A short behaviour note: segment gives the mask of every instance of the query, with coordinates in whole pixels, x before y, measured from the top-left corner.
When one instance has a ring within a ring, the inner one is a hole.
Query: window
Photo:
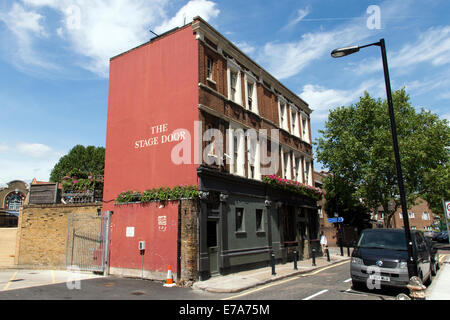
[[[415,215],[414,217],[414,212],[408,212],[408,215],[410,219],[414,219]]]
[[[422,215],[422,220],[430,220],[430,216],[429,212],[423,212]]]
[[[399,218],[402,219],[403,219],[403,217],[402,212],[399,212]]]
[[[263,220],[263,210],[261,209],[256,209],[256,231],[259,232],[264,231]]]
[[[252,133],[247,135],[247,142],[248,152],[247,156],[248,162],[248,178],[260,180],[261,179],[260,146],[258,139],[257,134],[252,134]]]
[[[303,140],[308,142],[309,141],[308,126],[307,120],[305,115],[302,115],[301,119],[302,127],[302,138]]]
[[[236,228],[236,232],[244,232],[244,208],[235,208]]]
[[[6,202],[5,200],[7,210],[14,211],[19,211],[19,210],[23,203],[24,197],[21,193],[17,192],[13,192],[15,193],[10,193],[6,198]]]
[[[301,158],[299,157],[295,157],[294,155],[294,164],[293,168],[294,174],[294,180],[300,182],[301,182]]]
[[[237,72],[232,72],[234,71],[230,72],[230,80],[231,100],[236,101],[237,79]]]
[[[230,126],[229,135],[229,147],[231,159],[230,168],[230,173],[235,174],[242,176],[245,176],[245,135],[243,130],[237,127]]]
[[[296,111],[294,110],[292,110],[291,113],[291,134],[297,136],[299,136],[298,121],[298,115]]]
[[[287,111],[287,107],[285,102],[283,101],[279,101],[279,118],[280,124],[279,122],[280,128],[281,128],[288,131],[289,130],[288,125],[288,121],[287,117],[288,117]]]
[[[238,104],[242,105],[241,81],[240,70],[239,66],[234,62],[230,60],[228,62],[227,76],[228,84],[228,99]]]
[[[282,155],[283,163],[282,161],[283,166],[282,168],[283,178],[286,179],[291,179],[291,158],[290,160],[291,155],[289,151],[286,152],[282,151]]]
[[[253,94],[254,84],[250,82],[247,82],[247,99],[248,109],[251,110],[252,110]]]
[[[311,163],[309,161],[305,161],[305,184],[310,185],[311,185],[310,180],[311,176],[310,173],[311,167]]]
[[[209,80],[213,80],[213,59],[209,57],[207,59],[207,79]]]
[[[257,92],[256,83],[257,83],[256,79],[246,73],[245,74],[245,79],[246,87],[245,85],[246,104],[246,108],[251,111],[255,113],[258,113]]]

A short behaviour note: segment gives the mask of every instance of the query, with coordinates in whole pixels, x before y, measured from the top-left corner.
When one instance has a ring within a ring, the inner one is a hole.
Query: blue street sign
[[[343,217],[338,217],[336,218],[328,218],[328,222],[331,223],[343,222],[344,221]]]

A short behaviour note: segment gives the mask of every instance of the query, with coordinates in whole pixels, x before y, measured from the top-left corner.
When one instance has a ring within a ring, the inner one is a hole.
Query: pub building
[[[297,184],[314,191],[310,117],[312,111],[305,102],[251,59],[200,17],[195,17],[191,23],[169,31],[152,39],[138,47],[111,58],[105,163],[104,203],[102,210],[111,212],[109,273],[113,274],[141,276],[154,279],[165,279],[169,264],[178,280],[205,280],[212,276],[270,265],[272,253],[277,264],[292,261],[294,248],[301,259],[310,257],[312,247],[317,247],[319,225],[317,199],[308,195],[277,188],[276,184]],[[146,190],[164,187],[171,188],[194,185],[199,194],[190,199],[142,202],[138,200],[127,203],[116,201],[121,193],[128,191],[141,193]],[[145,242],[145,252],[138,250],[139,242]]]

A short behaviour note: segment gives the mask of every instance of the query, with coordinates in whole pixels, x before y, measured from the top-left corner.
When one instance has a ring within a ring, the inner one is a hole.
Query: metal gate
[[[107,274],[109,245],[109,231],[110,219],[109,212],[105,212],[101,217],[96,212],[88,215],[72,214],[69,216],[66,247],[66,267],[70,269],[74,269],[82,271],[88,271],[99,272]]]

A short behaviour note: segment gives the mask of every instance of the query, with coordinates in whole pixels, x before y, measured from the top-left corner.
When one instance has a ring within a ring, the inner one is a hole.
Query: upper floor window
[[[286,179],[291,179],[291,156],[290,151],[283,151],[282,149],[282,170],[283,178]]]
[[[296,157],[294,154],[293,169],[294,173],[294,177],[293,177],[295,181],[302,182],[301,164],[301,157]]]
[[[408,215],[410,219],[413,219],[415,217],[414,212],[408,212]]]
[[[229,129],[230,134],[229,139],[229,149],[231,153],[230,173],[235,174],[242,176],[245,176],[245,135],[243,129],[236,127],[230,126],[230,131]]]
[[[430,216],[429,212],[423,212],[422,215],[422,220],[430,220]]]
[[[256,83],[257,83],[256,79],[246,73],[245,74],[245,79],[246,87],[245,85],[246,104],[246,108],[251,111],[257,113],[258,113],[257,91]]]
[[[208,57],[207,60],[207,79],[209,80],[213,80],[213,68],[214,62],[212,58]]]
[[[305,184],[310,185],[312,185],[312,180],[311,182],[312,177],[311,170],[311,162],[309,161],[305,161]]]
[[[295,111],[291,111],[291,133],[294,135],[298,136],[298,127],[297,112]]]
[[[261,174],[260,151],[260,144],[258,138],[256,134],[249,134],[247,135],[248,161],[248,178],[260,180],[261,178]]]
[[[232,100],[234,102],[242,105],[241,81],[240,71],[238,66],[233,63],[234,62],[229,61],[228,66],[227,74],[228,84],[228,99]]]
[[[281,128],[288,131],[289,130],[288,126],[287,111],[287,107],[285,102],[283,101],[279,101],[279,114],[280,128]]]

